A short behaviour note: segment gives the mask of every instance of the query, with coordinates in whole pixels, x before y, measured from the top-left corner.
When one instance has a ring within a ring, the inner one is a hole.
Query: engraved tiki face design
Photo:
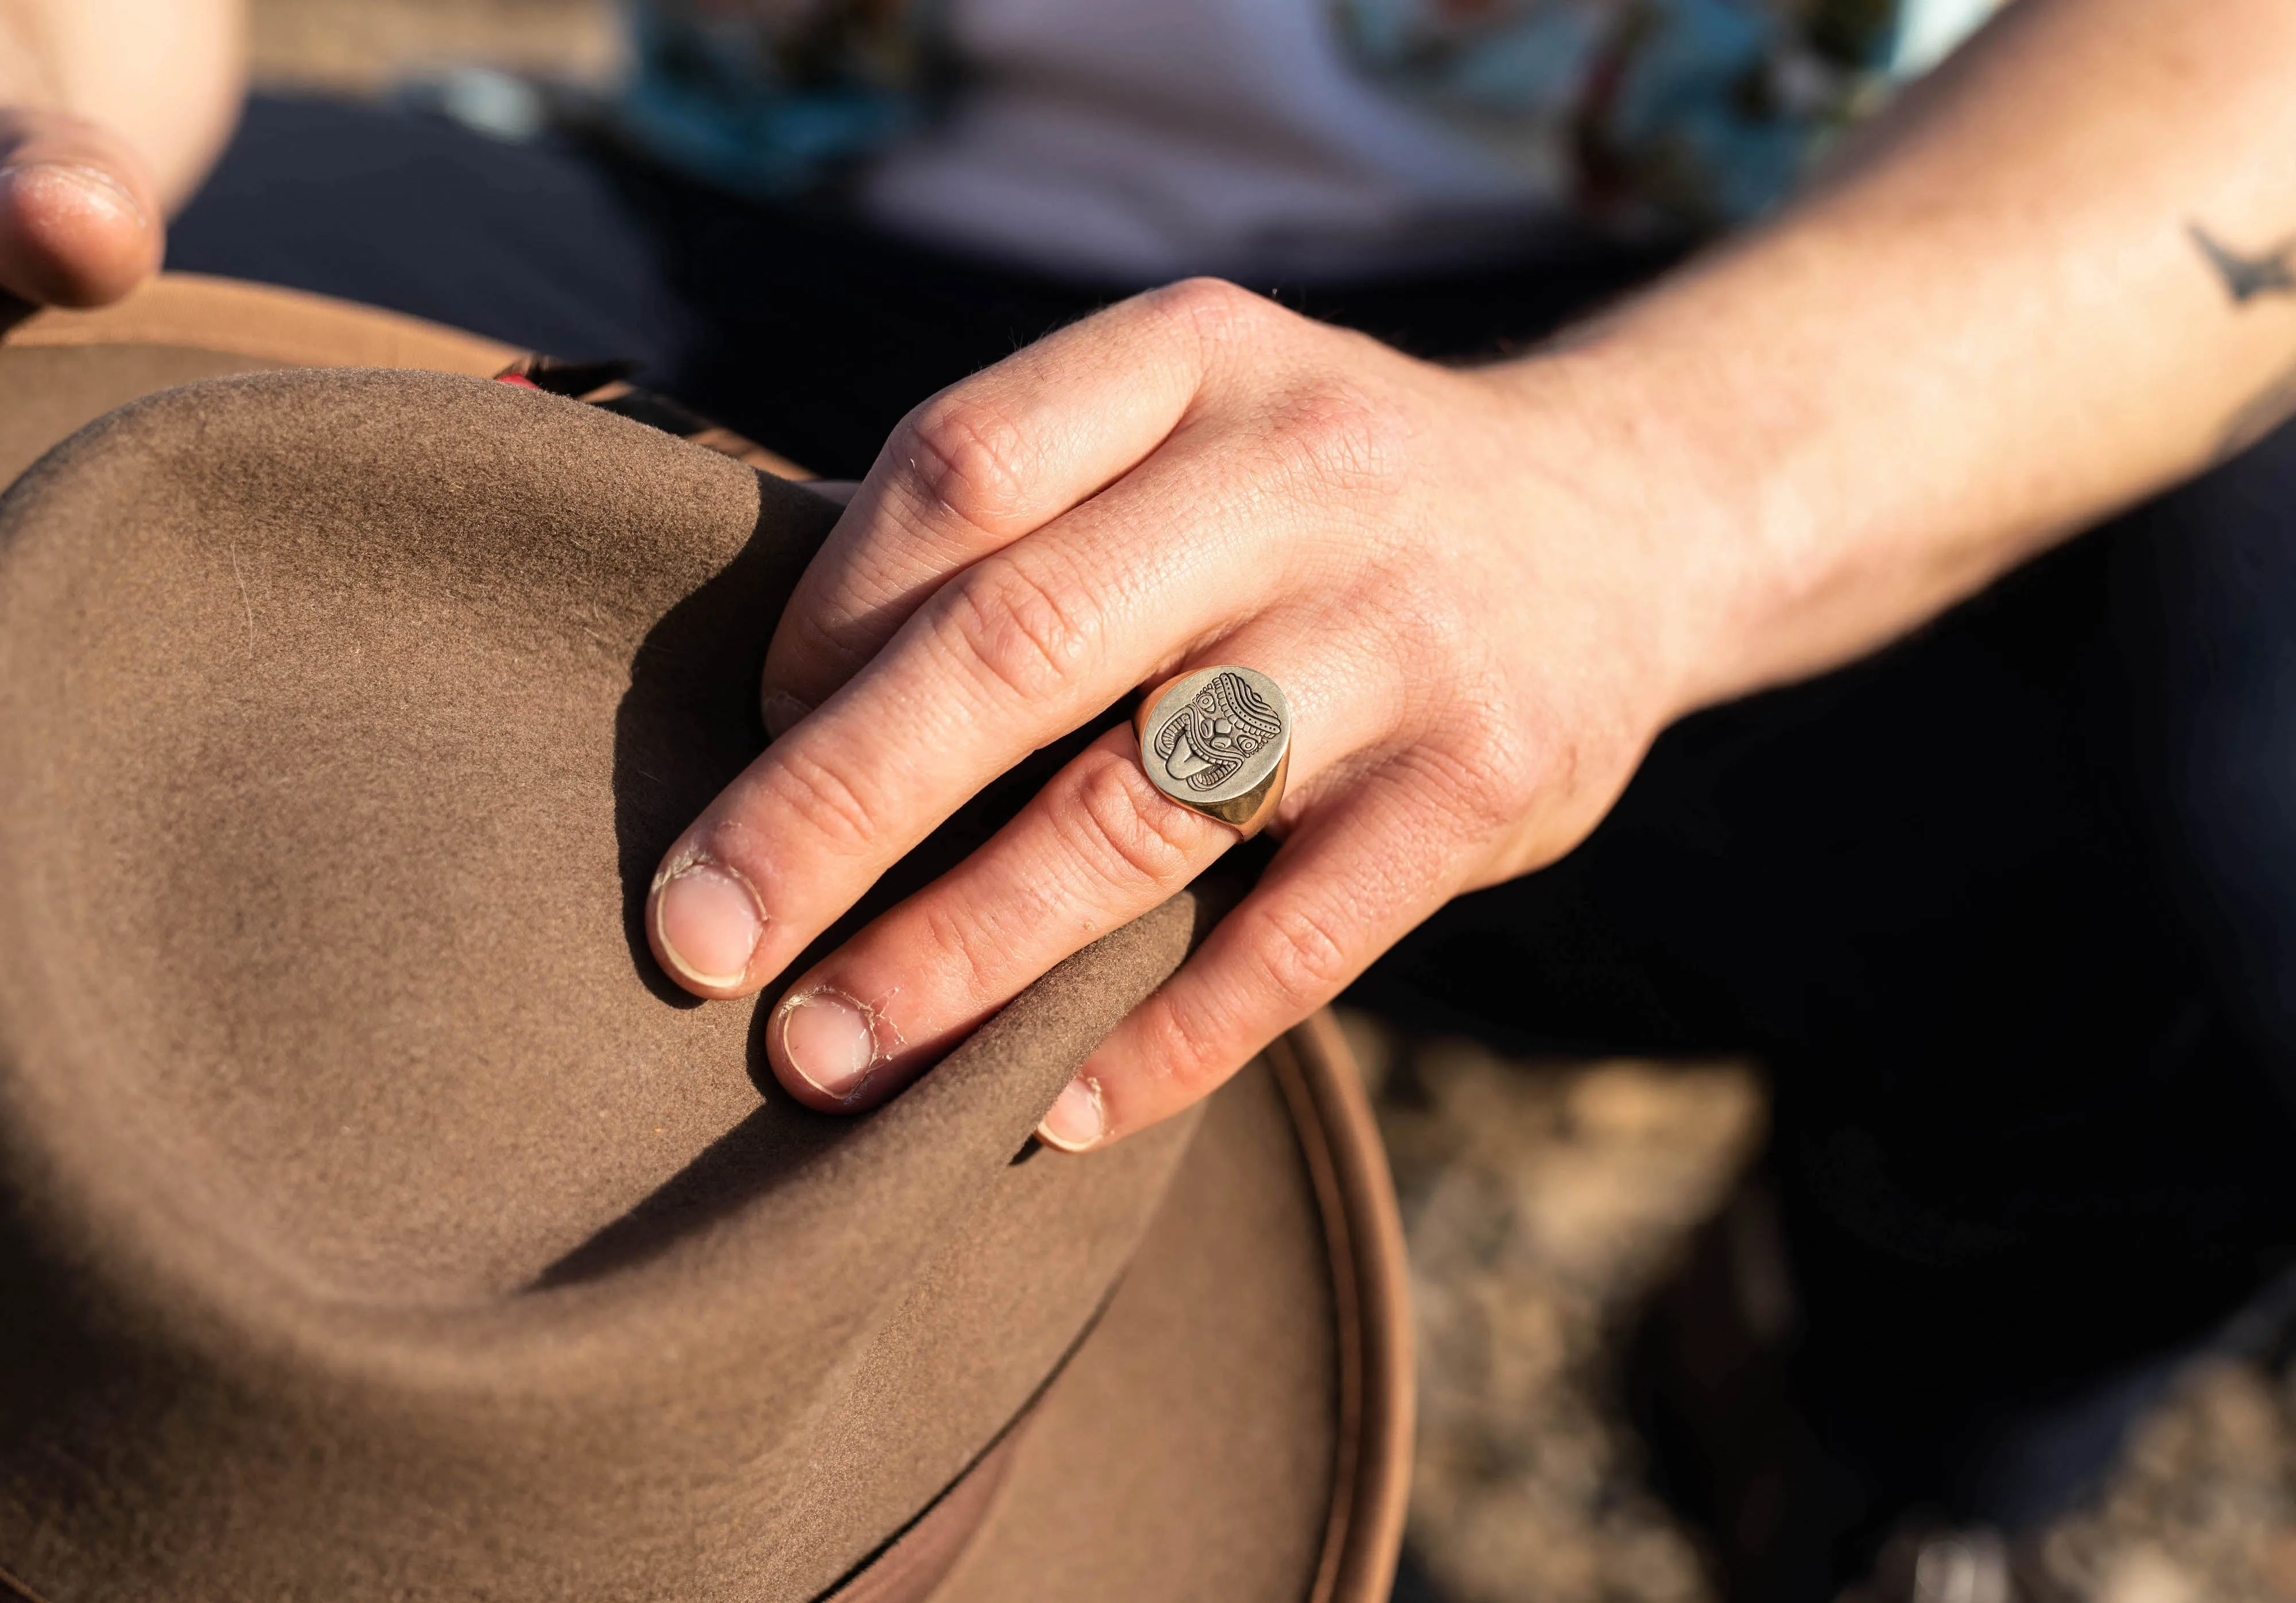
[[[1153,750],[1170,777],[1199,793],[1211,793],[1236,773],[1250,758],[1279,738],[1283,723],[1274,707],[1237,674],[1223,672],[1200,688],[1193,700],[1168,718],[1155,734]]]

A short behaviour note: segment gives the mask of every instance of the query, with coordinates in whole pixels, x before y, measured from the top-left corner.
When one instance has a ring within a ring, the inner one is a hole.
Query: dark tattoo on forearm
[[[2291,256],[2296,254],[2296,237],[2285,241],[2259,255],[2245,256],[2218,241],[2197,223],[2187,223],[2187,232],[2198,250],[2220,277],[2235,305],[2244,303],[2256,297],[2271,293],[2296,293],[2296,266],[2292,266]]]
[[[2196,222],[2187,222],[2186,232],[2203,259],[2215,271],[2235,307],[2262,296],[2279,294],[2296,296],[2296,235],[2257,255],[2243,254],[2222,243]],[[2234,410],[2220,432],[2213,459],[2218,463],[2254,445],[2296,413],[2296,365],[2285,369]]]

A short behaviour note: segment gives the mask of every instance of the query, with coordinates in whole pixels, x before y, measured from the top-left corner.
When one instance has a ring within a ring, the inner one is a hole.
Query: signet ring
[[[1144,697],[1134,720],[1144,771],[1158,791],[1178,803],[1236,827],[1247,839],[1258,834],[1272,818],[1283,795],[1292,742],[1292,715],[1286,697],[1274,679],[1250,668],[1224,665],[1199,669],[1168,680]]]

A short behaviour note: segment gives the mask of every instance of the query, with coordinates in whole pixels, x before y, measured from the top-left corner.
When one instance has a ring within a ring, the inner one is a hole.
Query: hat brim
[[[1377,1599],[1386,1598],[1401,1539],[1410,1439],[1409,1350],[1401,1239],[1382,1152],[1357,1075],[1334,1023],[1322,1015],[1278,1042],[1217,1095],[1149,1234],[1103,1317],[1030,1414],[996,1504],[934,1603],[983,1603],[1016,1598]]]
[[[1123,1599],[1306,1598],[1366,1602],[1386,1596],[1400,1541],[1410,1440],[1410,1358],[1400,1229],[1372,1115],[1336,1026],[1322,1016],[1277,1043],[1216,1097],[1165,1203],[1105,1311],[995,1452],[994,1484],[965,1483],[924,1516],[839,1588],[838,1596],[972,1603],[1021,1596]],[[200,379],[281,366],[394,366],[474,374],[496,373],[519,353],[455,331],[309,295],[170,275],[118,309],[92,314],[40,314],[0,341],[0,482],[85,423],[141,395]]]

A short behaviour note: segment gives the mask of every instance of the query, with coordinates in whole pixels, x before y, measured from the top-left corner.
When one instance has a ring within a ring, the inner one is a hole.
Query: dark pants
[[[2296,1233],[2296,438],[2286,429],[2243,457],[2052,554],[1878,657],[1813,682],[1696,716],[1667,734],[1609,821],[1556,868],[1461,901],[1404,943],[1359,988],[1364,1001],[1536,1048],[1759,1050],[1779,1079],[1775,1171],[1804,1304],[1794,1394],[1868,1530],[1913,1504],[2014,1522],[2040,1515],[2096,1464],[2141,1377],[2250,1299]],[[828,475],[857,476],[909,405],[1119,292],[1026,276],[890,243],[832,219],[729,202],[600,150],[499,144],[433,119],[259,102],[219,174],[175,231],[173,265],[318,289],[430,316],[564,358],[636,357],[654,385]],[[1659,264],[1617,259],[1524,271],[1286,294],[1293,303],[1431,356],[1480,356],[1527,340]]]

